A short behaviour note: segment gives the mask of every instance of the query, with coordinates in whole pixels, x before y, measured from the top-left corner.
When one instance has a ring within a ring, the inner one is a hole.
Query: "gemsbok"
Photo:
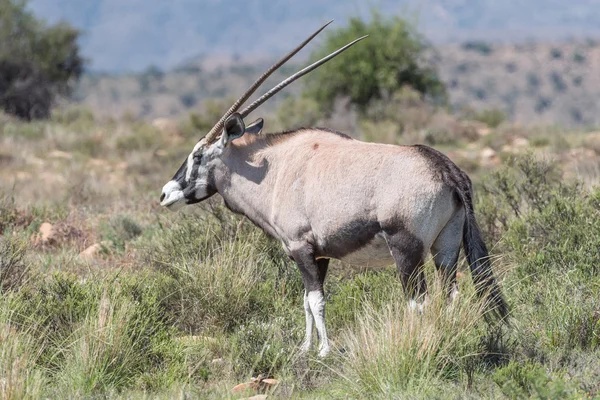
[[[219,193],[230,210],[243,215],[267,233],[281,242],[286,253],[298,265],[304,284],[304,308],[306,320],[306,335],[300,350],[308,351],[311,347],[314,322],[320,343],[319,356],[324,357],[330,350],[325,325],[325,303],[323,287],[330,258],[364,266],[383,266],[395,263],[411,306],[422,308],[426,292],[423,263],[430,252],[452,298],[457,294],[456,277],[458,257],[462,243],[475,285],[494,314],[505,317],[507,308],[491,269],[488,253],[475,220],[470,179],[446,156],[425,145],[401,146],[361,142],[341,133],[321,128],[303,128],[278,134],[262,135],[263,120],[259,119],[246,126],[243,120],[261,104],[295,80],[318,67],[365,37],[359,38],[286,79],[242,110],[238,110],[273,71],[280,67],[326,27],[329,22],[266,71],[229,109],[209,132],[195,146],[174,176],[162,189],[160,204],[170,210],[176,210],[187,204],[195,204]]]

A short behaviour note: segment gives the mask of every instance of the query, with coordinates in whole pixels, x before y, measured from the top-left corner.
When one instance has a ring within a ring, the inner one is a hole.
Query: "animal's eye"
[[[202,154],[199,152],[198,152],[194,154],[193,159],[194,161],[198,163],[200,162],[202,158]]]

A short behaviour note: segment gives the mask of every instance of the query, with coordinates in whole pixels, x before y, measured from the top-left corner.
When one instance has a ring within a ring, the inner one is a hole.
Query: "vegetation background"
[[[435,48],[404,19],[374,15],[350,20],[323,40],[311,57],[368,30],[371,42],[348,55],[348,70],[334,68],[336,61],[262,110],[268,131],[314,125],[330,126],[363,140],[397,144],[427,143],[447,153],[475,181],[478,219],[492,253],[493,264],[512,310],[508,326],[487,325],[464,261],[460,264],[458,301],[448,306],[431,264],[426,266],[433,299],[423,316],[409,312],[393,266],[371,271],[334,262],[327,284],[327,317],[335,352],[324,360],[296,353],[303,336],[302,285],[298,272],[274,241],[246,221],[226,210],[218,197],[179,213],[168,213],[158,207],[159,190],[197,141],[248,82],[258,75],[263,63],[231,65],[210,69],[195,61],[165,72],[155,67],[140,74],[118,75],[86,74],[74,85],[85,62],[73,27],[44,23],[19,2],[0,1],[0,49],[15,47],[11,52],[0,52],[0,74],[12,71],[3,60],[22,63],[0,89],[2,96],[34,78],[69,89],[47,91],[48,114],[20,114],[8,106],[0,117],[0,398],[246,398],[257,394],[277,398],[594,398],[600,396],[600,158],[600,138],[593,111],[572,113],[579,101],[595,107],[596,42],[587,39],[558,44],[491,44],[475,41]],[[514,109],[494,105],[494,99],[503,99],[513,83],[530,89],[515,97]],[[536,104],[543,93],[549,100],[528,120],[528,103]],[[65,80],[64,55],[77,63]],[[274,81],[298,67],[293,65],[282,69]],[[33,101],[37,92],[28,89],[19,92]],[[582,77],[578,84],[565,78],[567,73]],[[559,79],[545,73],[563,68]],[[359,71],[367,85],[352,81]],[[390,52],[393,62],[376,62]],[[48,53],[28,50],[38,45]],[[174,104],[172,111],[156,104]],[[539,121],[527,126],[514,121]]]

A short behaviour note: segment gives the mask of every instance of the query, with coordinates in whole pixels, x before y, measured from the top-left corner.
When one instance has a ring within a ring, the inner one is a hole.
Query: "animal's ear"
[[[251,123],[245,128],[245,132],[250,134],[259,135],[263,129],[264,121],[262,118],[258,118],[258,119]]]
[[[223,146],[228,145],[231,141],[240,137],[244,134],[245,130],[245,125],[241,116],[239,113],[235,113],[230,116],[226,120],[224,129],[221,141]]]

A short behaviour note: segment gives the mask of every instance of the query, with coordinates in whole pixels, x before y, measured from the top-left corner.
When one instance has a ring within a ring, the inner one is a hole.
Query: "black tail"
[[[475,219],[472,197],[472,185],[469,177],[463,172],[447,157],[438,151],[423,145],[414,145],[415,150],[430,162],[431,170],[437,173],[443,182],[454,189],[466,211],[466,217],[463,232],[463,244],[467,259],[469,263],[477,292],[481,297],[485,297],[489,311],[486,315],[488,321],[490,315],[505,319],[508,313],[508,308],[502,296],[501,291],[493,275],[488,252]]]
[[[507,319],[508,307],[503,297],[499,286],[494,277],[492,270],[487,248],[483,240],[478,226],[475,217],[472,199],[472,191],[470,179],[463,173],[464,177],[463,184],[456,188],[459,197],[465,207],[466,215],[463,232],[463,245],[467,260],[470,266],[472,276],[478,295],[486,297],[489,313],[490,314],[503,320]]]

